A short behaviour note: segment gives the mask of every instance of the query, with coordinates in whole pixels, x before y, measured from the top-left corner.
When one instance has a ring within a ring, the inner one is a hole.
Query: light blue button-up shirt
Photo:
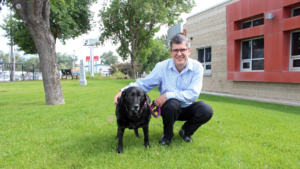
[[[129,87],[136,86],[142,89],[147,92],[158,86],[158,91],[162,94],[166,93],[167,100],[172,98],[176,99],[181,102],[181,107],[186,107],[192,103],[196,101],[200,94],[202,88],[203,72],[203,67],[200,62],[193,59],[188,58],[187,66],[179,73],[176,68],[172,58],[167,60],[157,63],[155,67],[150,74],[145,77],[141,79],[137,79],[135,83],[131,83],[127,86],[121,90],[123,91]]]

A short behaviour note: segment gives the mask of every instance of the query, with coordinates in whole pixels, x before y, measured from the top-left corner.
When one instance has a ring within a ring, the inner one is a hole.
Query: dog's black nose
[[[134,107],[134,110],[138,110],[139,109],[139,105],[137,104],[136,104],[132,107]]]

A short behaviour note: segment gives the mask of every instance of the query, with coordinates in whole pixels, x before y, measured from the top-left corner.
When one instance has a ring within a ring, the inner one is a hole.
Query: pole
[[[23,62],[22,64],[22,80],[24,80],[24,76],[23,69]]]
[[[95,61],[95,63],[96,69],[95,70],[97,75],[97,61]]]
[[[11,23],[10,27],[11,25],[10,30],[11,45],[11,53],[10,60],[11,58],[10,63],[12,64],[11,67],[10,81],[14,81],[14,60],[13,47],[12,32],[12,9],[11,7],[10,14],[10,19]]]
[[[94,72],[93,68],[94,70],[93,57],[93,47],[91,44],[90,49],[90,68],[91,66],[90,74],[92,77],[93,79],[94,77]]]
[[[74,71],[74,67],[75,55],[75,50],[74,50],[73,63],[73,73],[76,73]]]

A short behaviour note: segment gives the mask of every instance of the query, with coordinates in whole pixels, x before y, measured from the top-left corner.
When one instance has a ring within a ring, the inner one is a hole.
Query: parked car
[[[15,76],[15,81],[20,81],[21,78],[19,76]]]
[[[24,76],[21,76],[20,79],[21,81],[28,80],[28,77]]]
[[[43,80],[43,77],[38,75],[28,75],[28,80]]]

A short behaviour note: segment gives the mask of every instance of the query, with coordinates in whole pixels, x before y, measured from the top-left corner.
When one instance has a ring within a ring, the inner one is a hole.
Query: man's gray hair
[[[170,43],[170,47],[172,50],[172,45],[173,43],[178,44],[183,43],[181,42],[186,42],[187,49],[188,48],[190,48],[190,41],[186,36],[179,34],[175,35],[171,40]]]

